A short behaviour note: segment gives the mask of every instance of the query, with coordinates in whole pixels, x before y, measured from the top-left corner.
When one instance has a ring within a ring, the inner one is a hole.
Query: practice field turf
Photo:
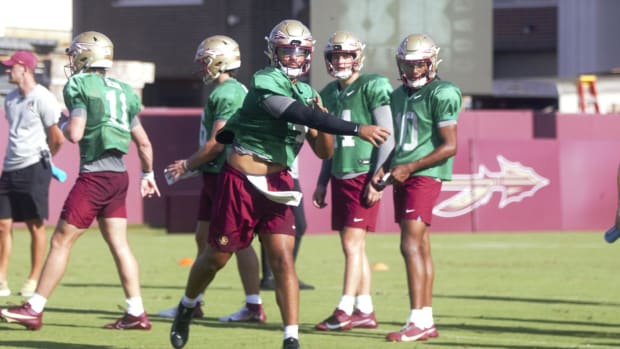
[[[620,242],[609,244],[603,241],[602,232],[578,233],[433,234],[432,239],[436,270],[434,309],[439,338],[420,343],[389,343],[384,340],[385,333],[399,329],[409,314],[404,266],[398,248],[398,234],[372,234],[367,237],[368,254],[372,264],[380,262],[388,265],[389,271],[373,271],[373,297],[379,328],[374,330],[356,330],[345,332],[317,332],[312,327],[332,312],[340,296],[342,281],[343,259],[337,234],[305,235],[297,263],[300,279],[317,286],[317,290],[301,291],[300,333],[302,349],[424,348],[620,348]],[[12,324],[0,323],[0,348],[92,349],[125,348],[170,348],[168,337],[171,320],[154,316],[158,311],[175,305],[182,295],[189,268],[178,263],[184,257],[194,258],[195,248],[192,234],[168,235],[162,230],[137,226],[131,228],[130,241],[140,262],[145,308],[152,314],[153,329],[149,332],[103,330],[102,326],[120,316],[124,307],[124,298],[110,254],[98,231],[93,228],[76,243],[66,275],[48,303],[41,331],[31,332]],[[282,334],[279,314],[272,291],[262,292],[268,319],[265,325],[218,323],[217,317],[236,311],[243,303],[243,295],[234,260],[218,276],[206,296],[206,318],[193,323],[187,348],[281,348]],[[18,291],[29,267],[29,234],[22,229],[15,231],[14,251],[10,266],[9,281],[14,293]],[[0,297],[0,304],[20,304],[22,297]]]

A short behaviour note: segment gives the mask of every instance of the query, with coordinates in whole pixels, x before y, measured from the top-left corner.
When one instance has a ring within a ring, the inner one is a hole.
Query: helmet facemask
[[[401,42],[396,55],[397,66],[399,70],[399,74],[404,85],[414,89],[419,89],[431,81],[436,77],[438,64],[442,61],[437,57],[440,49],[431,38],[423,34],[412,34],[407,37]],[[419,76],[415,76],[414,71],[417,65],[419,70],[422,64],[426,67],[426,71]]]
[[[313,38],[308,28],[300,22],[296,20],[284,20],[274,27],[266,39],[268,44],[265,53],[269,58],[271,66],[279,69],[287,75],[291,79],[295,79],[308,73],[310,69],[315,40]],[[303,62],[292,64],[292,66],[286,66],[279,56],[290,55],[298,57],[303,57]]]
[[[398,68],[400,73],[401,79],[406,86],[411,88],[418,89],[422,87],[432,80],[431,75],[435,76],[437,74],[432,74],[432,69],[433,65],[430,60],[401,60],[397,59]],[[416,69],[420,70],[425,69],[420,75],[416,76]]]
[[[279,69],[283,71],[289,78],[294,79],[306,74],[309,72],[311,60],[311,51],[310,49],[298,46],[278,46],[276,49],[276,63]],[[284,59],[283,57],[289,57],[288,59]]]
[[[194,60],[201,65],[202,80],[205,84],[209,84],[218,79],[221,73],[236,69],[241,66],[241,62],[239,46],[236,41],[229,37],[221,35],[216,35],[203,40],[197,48]]]
[[[324,55],[327,72],[335,78],[342,80],[346,80],[350,78],[353,73],[361,71],[365,57],[363,53],[365,45],[351,33],[347,32],[335,32],[329,38],[325,48]],[[345,55],[350,53],[353,57],[351,67],[344,69],[334,66],[332,59],[335,54]]]
[[[202,80],[205,85],[208,85],[217,79],[221,75],[221,71],[219,67],[215,67],[214,62],[214,57],[206,56],[200,60],[199,63],[201,66]]]

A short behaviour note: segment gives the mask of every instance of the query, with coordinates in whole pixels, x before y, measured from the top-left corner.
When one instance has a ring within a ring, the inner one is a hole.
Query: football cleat
[[[604,236],[605,240],[609,243],[613,243],[614,242],[619,238],[620,238],[620,230],[619,230],[614,226],[613,226],[605,232]]]
[[[416,326],[414,323],[410,322],[404,327],[400,331],[388,333],[386,336],[387,341],[397,342],[420,341],[428,339],[427,335],[428,329],[422,329]]]
[[[185,307],[182,303],[179,303],[176,315],[172,324],[170,332],[170,341],[173,347],[177,349],[181,348],[187,343],[189,336],[189,328],[193,314],[196,307],[192,308]]]
[[[300,291],[301,290],[314,290],[315,288],[315,286],[306,283],[300,280],[298,282]]]
[[[426,337],[429,338],[434,338],[439,337],[439,334],[434,324],[430,328],[426,329]]]
[[[283,349],[299,349],[300,347],[298,339],[291,337],[287,338],[283,341]]]
[[[352,323],[352,316],[348,315],[341,309],[336,309],[330,317],[319,323],[315,325],[315,329],[323,331],[340,331],[349,330],[353,328]]]
[[[273,277],[267,277],[260,280],[260,290],[275,290],[275,281]]]
[[[378,327],[378,324],[376,320],[374,312],[368,313],[364,313],[357,309],[356,309],[351,316],[351,323],[353,328],[364,328],[373,329]]]
[[[263,308],[262,304],[252,304],[246,303],[240,310],[236,312],[226,316],[220,317],[218,321],[225,322],[257,322],[262,323],[266,322],[266,315]]]
[[[27,328],[25,329],[36,331],[34,330],[39,330],[42,326],[42,318],[43,312],[39,313],[34,311],[29,303],[26,303],[20,306],[8,308],[0,310],[0,317],[4,318],[7,322],[12,323],[17,323]]]
[[[175,317],[177,313],[178,307],[174,307],[160,311],[157,315],[161,317],[169,318],[173,318]],[[193,319],[194,318],[200,319],[204,317],[204,313],[203,313],[201,305],[198,305],[195,310],[193,315]]]
[[[151,324],[145,311],[142,314],[138,316],[134,316],[128,313],[126,313],[120,318],[115,322],[104,325],[105,330],[106,329],[131,330],[151,330]]]

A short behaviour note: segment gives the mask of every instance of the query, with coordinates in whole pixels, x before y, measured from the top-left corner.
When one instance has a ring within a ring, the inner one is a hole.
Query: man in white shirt
[[[32,238],[31,243],[32,263],[29,275],[20,292],[20,296],[31,296],[36,287],[43,265],[47,243],[44,221],[48,216],[48,192],[52,174],[50,158],[59,151],[64,138],[57,124],[61,111],[59,103],[50,91],[35,81],[35,71],[38,59],[31,51],[17,51],[9,59],[2,61],[11,82],[18,86],[6,96],[4,106],[9,127],[7,138],[8,142],[0,182],[0,296],[9,296],[11,291],[8,285],[7,275],[9,260],[12,253],[12,222],[25,222]]]

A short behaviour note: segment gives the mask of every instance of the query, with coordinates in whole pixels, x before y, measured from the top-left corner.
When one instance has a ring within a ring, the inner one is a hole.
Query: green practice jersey
[[[234,132],[234,144],[242,147],[256,154],[260,157],[270,162],[282,164],[290,167],[302,146],[305,138],[305,127],[300,125],[291,126],[286,120],[276,118],[262,108],[261,103],[267,98],[274,95],[290,97],[305,105],[312,105],[312,99],[319,95],[311,86],[298,80],[295,84],[280,70],[272,67],[268,67],[255,73],[252,79],[248,93],[239,112],[227,122],[225,129]]]
[[[324,106],[333,114],[344,120],[364,125],[374,124],[372,112],[375,108],[390,104],[390,96],[392,88],[387,78],[373,74],[362,74],[351,84],[341,91],[338,80],[330,82],[320,93]],[[369,172],[374,149],[373,145],[354,136],[335,135],[335,150],[332,160],[331,173],[337,177],[352,173],[362,173]]]
[[[201,127],[199,136],[200,148],[211,138],[214,124],[217,120],[228,121],[240,108],[247,93],[247,88],[234,78],[230,78],[215,87],[209,96],[207,103],[205,104],[201,118]],[[224,151],[217,156],[216,158],[200,167],[200,171],[211,173],[219,173],[226,157],[226,152]]]
[[[435,79],[408,97],[407,90],[403,85],[392,93],[391,106],[394,119],[394,128],[396,145],[395,152],[392,162],[392,166],[409,163],[424,157],[430,153],[442,143],[439,134],[439,126],[444,125],[455,124],[461,109],[462,98],[460,89],[450,82]],[[443,180],[450,180],[452,176],[453,159],[452,157],[432,167],[418,171],[415,175],[429,176]]]
[[[84,135],[79,144],[81,165],[97,160],[104,152],[113,150],[124,154],[128,152],[131,139],[130,126],[134,117],[141,109],[139,98],[129,85],[116,79],[109,78],[97,73],[83,73],[72,76],[66,84],[63,91],[64,102],[69,110],[80,109],[85,109],[87,114]]]

